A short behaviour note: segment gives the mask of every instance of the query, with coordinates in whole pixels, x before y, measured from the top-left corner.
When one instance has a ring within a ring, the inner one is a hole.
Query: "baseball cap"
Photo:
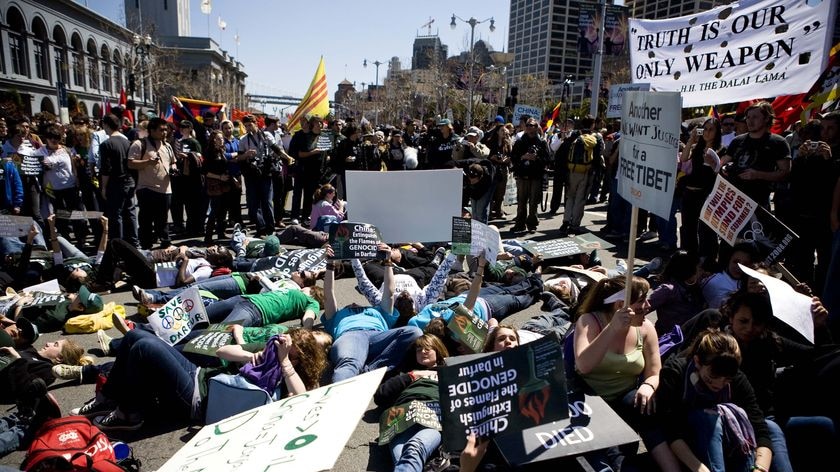
[[[97,294],[90,292],[86,286],[82,285],[79,289],[77,296],[80,300],[80,302],[85,309],[82,313],[87,314],[97,313],[103,310],[104,306],[104,303],[101,297]]]
[[[264,257],[273,256],[278,255],[280,248],[280,244],[279,240],[275,235],[271,235],[264,239],[263,254]]]
[[[16,324],[19,330],[20,338],[24,341],[23,344],[31,344],[38,340],[40,334],[38,328],[30,320],[26,318],[21,317],[17,319]]]
[[[497,115],[494,121],[497,123],[505,123],[505,119],[500,115]]]
[[[451,121],[449,119],[445,118],[444,118],[437,121],[437,126],[446,126],[451,125]]]
[[[466,136],[481,136],[482,132],[481,131],[478,127],[473,126],[469,128],[466,134]]]
[[[484,170],[482,166],[479,164],[473,164],[468,167],[467,174],[469,177],[473,177],[476,178],[480,177],[484,174]]]

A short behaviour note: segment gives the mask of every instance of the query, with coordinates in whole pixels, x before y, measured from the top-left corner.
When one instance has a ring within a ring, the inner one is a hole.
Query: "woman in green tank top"
[[[651,308],[646,298],[650,287],[648,281],[634,276],[631,285],[631,305],[624,307],[626,279],[622,276],[602,280],[589,291],[578,311],[580,315],[575,325],[574,344],[576,371],[591,389],[600,396],[626,421],[637,430],[662,471],[679,471],[678,463],[652,418],[655,408],[653,397],[658,386],[661,363],[658,346],[658,337],[652,323],[644,318]]]

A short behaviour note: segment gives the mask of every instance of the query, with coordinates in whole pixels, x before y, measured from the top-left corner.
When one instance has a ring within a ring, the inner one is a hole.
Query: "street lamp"
[[[141,85],[143,88],[143,100],[146,101],[145,73],[146,67],[148,64],[148,60],[152,43],[151,35],[147,34],[143,36],[135,34],[132,42],[136,56],[140,59],[141,73]]]
[[[454,30],[457,26],[456,20],[459,20],[470,25],[471,29],[470,50],[469,84],[469,100],[466,121],[466,126],[470,126],[472,121],[474,93],[473,74],[473,70],[475,61],[474,52],[474,32],[476,25],[484,23],[489,21],[490,24],[489,29],[491,33],[495,31],[495,21],[493,17],[479,21],[472,17],[468,20],[464,20],[453,13],[451,19],[450,28]]]
[[[376,80],[374,89],[376,94],[377,102],[377,106],[375,107],[375,111],[374,124],[378,126],[378,100],[379,96],[378,85],[378,72],[380,65],[385,64],[377,60],[371,63],[376,67]],[[367,68],[368,64],[367,59],[363,59],[363,67]]]

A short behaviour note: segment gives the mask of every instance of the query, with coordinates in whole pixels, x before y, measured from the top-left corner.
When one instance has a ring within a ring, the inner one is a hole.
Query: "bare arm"
[[[63,261],[63,257],[58,240],[58,234],[55,227],[55,214],[51,214],[47,219],[47,221],[50,231],[51,238],[51,242],[50,246],[55,258],[56,257]],[[56,263],[61,263],[57,258]]]
[[[324,317],[328,320],[334,316],[337,310],[336,306],[337,304],[334,291],[334,261],[329,261],[327,264],[324,279],[324,296],[325,300]]]
[[[626,336],[630,323],[628,314],[632,314],[632,310],[623,308],[614,314],[610,322],[599,332],[594,314],[590,313],[581,316],[576,325],[575,334],[575,357],[577,370],[582,374],[587,374],[600,364],[610,347],[611,342],[618,336]]]
[[[693,472],[710,472],[708,468],[696,457],[686,442],[680,439],[673,442],[670,445],[671,450],[673,451],[675,456]]]
[[[464,303],[464,307],[469,310],[472,311],[477,301],[483,280],[483,274],[486,264],[486,260],[482,253],[479,257],[476,273],[471,283],[469,291]]]
[[[390,313],[393,311],[394,303],[394,296],[396,289],[396,284],[393,272],[393,263],[390,259],[382,264],[385,264],[384,283],[384,287],[382,295],[382,299],[380,303],[380,307],[384,313]],[[390,252],[390,248],[382,243],[380,246],[380,250],[386,249]]]
[[[103,215],[100,218],[102,229],[102,234],[100,239],[100,243],[98,249],[97,248],[98,253],[104,253],[107,247],[109,230],[108,223],[108,218]]]

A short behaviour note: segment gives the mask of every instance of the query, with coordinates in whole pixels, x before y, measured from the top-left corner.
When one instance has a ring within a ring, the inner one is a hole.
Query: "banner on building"
[[[630,53],[632,83],[651,83],[651,90],[681,92],[684,108],[713,104],[737,102],[749,99],[803,93],[808,91],[825,67],[839,2],[826,0],[760,0],[736,2],[682,17],[662,20],[630,19]]]
[[[627,53],[628,11],[627,7],[616,5],[607,5],[606,9],[605,28],[603,51],[604,55],[620,55]],[[601,7],[595,2],[580,2],[579,23],[578,27],[579,33],[578,48],[582,57],[591,57],[597,52],[601,17]]]

